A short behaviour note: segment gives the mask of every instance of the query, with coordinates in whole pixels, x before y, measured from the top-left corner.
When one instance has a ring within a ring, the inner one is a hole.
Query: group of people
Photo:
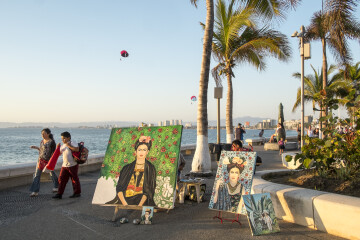
[[[285,129],[283,125],[283,123],[278,123],[277,126],[277,128],[275,132],[270,138],[269,142],[271,143],[273,142],[277,142],[279,146],[279,154],[280,156],[283,152],[285,148],[286,133]]]
[[[73,189],[73,194],[69,197],[72,198],[81,197],[81,188],[79,179],[78,174],[78,163],[74,159],[72,153],[79,151],[78,143],[72,140],[71,139],[71,135],[69,132],[65,132],[61,133],[62,145],[60,146],[60,142],[57,146],[54,139],[54,138],[49,128],[46,128],[41,131],[42,139],[40,143],[40,147],[34,146],[29,147],[35,149],[39,151],[39,156],[32,184],[30,188],[31,193],[30,196],[33,197],[37,197],[40,189],[40,181],[41,175],[57,147],[61,147],[60,148],[60,152],[63,156],[63,162],[59,177],[58,178],[54,171],[50,171],[50,175],[54,185],[52,191],[57,194],[52,197],[55,199],[61,199],[68,181],[70,177],[71,178]]]

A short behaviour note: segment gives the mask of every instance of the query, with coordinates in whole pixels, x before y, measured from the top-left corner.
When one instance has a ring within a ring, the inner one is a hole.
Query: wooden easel
[[[237,218],[235,219],[227,219],[222,217],[222,211],[218,211],[218,215],[213,217],[213,219],[220,219],[221,223],[222,224],[224,220],[227,221],[231,221],[232,223],[236,222],[239,223],[240,227],[241,225],[241,224],[239,220],[240,214],[236,214],[237,216]]]
[[[134,205],[128,205],[126,206],[118,204],[104,204],[100,206],[113,206],[115,207],[114,212],[112,219],[113,222],[117,221],[116,220],[117,215],[119,210],[121,209],[130,210],[138,210],[142,211],[143,207],[138,206]],[[158,212],[167,211],[168,214],[171,209],[155,208],[154,207],[154,212]]]

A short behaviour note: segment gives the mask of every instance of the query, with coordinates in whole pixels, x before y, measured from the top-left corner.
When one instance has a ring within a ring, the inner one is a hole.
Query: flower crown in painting
[[[248,163],[242,159],[238,157],[234,157],[229,159],[228,157],[225,157],[224,161],[223,159],[223,164],[227,164],[225,165],[232,164],[245,165]]]
[[[148,143],[150,142],[151,138],[150,136],[142,136],[139,138],[139,142],[143,142]]]

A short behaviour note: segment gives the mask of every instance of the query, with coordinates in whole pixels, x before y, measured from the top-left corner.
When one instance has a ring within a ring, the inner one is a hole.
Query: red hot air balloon
[[[192,102],[190,103],[193,104],[191,103],[197,101],[197,100],[196,96],[192,96],[191,99]]]

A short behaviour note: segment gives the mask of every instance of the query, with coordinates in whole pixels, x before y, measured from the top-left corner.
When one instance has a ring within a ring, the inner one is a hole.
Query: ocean
[[[4,166],[25,163],[32,163],[37,161],[38,157],[38,151],[30,148],[31,145],[39,146],[41,139],[41,132],[42,128],[0,128],[0,134],[1,138],[0,147],[0,166]],[[56,143],[61,142],[60,134],[65,131],[69,131],[71,134],[73,139],[78,142],[83,141],[90,152],[90,155],[99,154],[105,154],[111,131],[110,129],[82,128],[72,128],[70,129],[58,128],[51,129]],[[182,136],[182,145],[192,144],[196,144],[196,129],[184,129]],[[254,138],[258,137],[259,130],[252,129],[247,129],[243,139]],[[209,129],[209,143],[216,143],[217,139],[217,129]],[[226,142],[226,133],[225,129],[222,129],[220,134],[222,143]],[[265,130],[264,137],[270,137],[274,132],[274,130]],[[287,130],[287,136],[295,136],[298,134],[293,130]]]

